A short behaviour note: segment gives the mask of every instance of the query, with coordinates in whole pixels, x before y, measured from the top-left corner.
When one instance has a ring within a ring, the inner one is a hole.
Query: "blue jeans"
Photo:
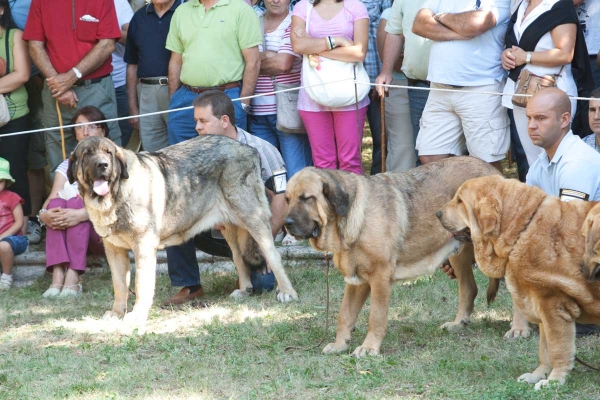
[[[526,155],[521,143],[515,123],[513,111],[512,109],[507,109],[508,116],[510,121],[511,151],[511,154],[517,164],[518,180],[525,183],[526,176],[528,172],[529,166]]]
[[[271,114],[269,115],[250,115],[248,118],[248,125],[250,133],[268,142],[277,148],[280,152],[287,169],[287,176],[288,180],[297,172],[307,166],[312,166],[312,157],[310,145],[307,134],[301,134],[287,133],[277,130],[277,114]]]
[[[193,114],[193,109],[188,109],[169,113],[168,122],[168,129],[169,141],[171,145],[196,137],[198,134],[195,129],[196,125]],[[169,109],[171,110],[191,106],[194,99],[200,96],[182,86],[172,95],[170,102]],[[234,101],[235,117],[235,124],[242,129],[247,130],[247,117],[241,106],[241,101]],[[240,94],[240,88],[235,87],[224,91],[227,96],[232,99],[238,98]]]
[[[168,266],[168,271],[172,286],[191,286],[200,284],[200,275],[195,250],[194,242],[191,240],[181,245],[170,247],[166,249]],[[168,132],[170,145],[175,144],[199,136],[195,129],[195,121],[193,115],[193,109],[174,112],[169,113],[168,124]],[[172,95],[168,109],[174,109],[191,106],[193,101],[198,95],[182,86]],[[246,115],[241,106],[241,101],[234,102],[236,122],[236,126],[246,130],[247,119]],[[223,91],[230,99],[239,98],[240,88],[233,88]]]
[[[119,87],[115,88],[115,93],[117,105],[117,111],[118,117],[125,117],[129,116],[128,98],[125,85]],[[121,133],[121,137],[122,147],[126,147],[131,137],[133,129],[129,123],[129,120],[119,120],[118,122]]]
[[[17,236],[10,236],[0,239],[0,242],[6,242],[11,246],[14,255],[18,255],[26,251],[29,243],[27,237],[23,235]]]

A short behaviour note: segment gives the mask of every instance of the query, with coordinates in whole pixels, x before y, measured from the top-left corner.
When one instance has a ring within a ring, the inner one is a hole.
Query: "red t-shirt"
[[[14,218],[13,213],[14,208],[19,204],[24,204],[24,200],[20,196],[13,192],[6,190],[2,190],[0,193],[0,234],[1,234],[8,230],[15,222]],[[22,235],[22,231],[19,231],[16,235]]]
[[[120,39],[121,33],[118,24],[113,0],[75,0],[75,11],[73,15],[73,0],[32,0],[23,38],[26,42],[31,40],[45,42],[47,53],[52,64],[58,73],[65,73],[75,66],[96,44],[101,39]],[[97,69],[81,79],[89,79],[109,75],[112,71],[111,56]]]

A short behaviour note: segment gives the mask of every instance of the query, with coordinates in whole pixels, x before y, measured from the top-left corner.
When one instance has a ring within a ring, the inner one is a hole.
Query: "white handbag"
[[[318,66],[313,67],[309,60],[309,55],[304,55],[302,67],[302,83],[308,96],[317,103],[329,107],[342,107],[352,105],[360,101],[369,94],[370,87],[370,80],[362,62],[348,62],[330,59],[319,55]],[[306,32],[308,32],[309,28],[310,15],[314,5],[308,0],[307,5]],[[352,82],[355,79],[362,84]]]

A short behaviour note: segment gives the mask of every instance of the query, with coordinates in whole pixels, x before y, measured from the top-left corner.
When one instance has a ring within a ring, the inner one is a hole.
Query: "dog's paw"
[[[450,332],[460,331],[461,330],[465,328],[468,324],[468,322],[462,320],[458,322],[453,321],[445,323],[439,327],[443,330],[446,330]]]
[[[531,330],[528,326],[527,328],[512,328],[504,334],[504,339],[508,339],[511,340],[515,339],[528,338],[531,334]]]
[[[123,315],[124,314],[120,314],[112,310],[108,310],[110,311],[106,311],[102,319],[105,320],[114,320],[121,319]]]
[[[146,322],[148,318],[148,314],[143,312],[137,311],[133,311],[128,313],[124,316],[123,321],[124,325],[129,325],[135,327],[143,326]]]
[[[246,290],[235,289],[230,295],[230,297],[234,298],[239,300],[247,298],[250,294],[251,293]]]
[[[358,347],[357,347],[352,354],[354,357],[359,358],[363,358],[367,356],[378,356],[380,353],[379,349],[370,348],[362,345]]]
[[[535,384],[534,388],[535,390],[539,390],[543,388],[544,387],[551,385],[561,385],[565,383],[565,380],[563,379],[558,380],[554,379],[543,379],[541,380]]]
[[[293,291],[284,291],[286,292],[281,291],[277,293],[277,299],[279,302],[286,303],[296,300],[298,300],[298,296],[296,292],[292,290]]]
[[[321,351],[325,354],[340,353],[346,351],[349,347],[349,343],[341,343],[334,342],[336,343],[330,343],[324,347],[325,348]]]
[[[123,322],[119,330],[122,334],[128,335],[133,334],[137,329],[137,333],[141,335],[145,332],[147,319],[148,319],[148,314],[143,312],[135,311],[126,314],[123,319]]]
[[[542,376],[532,373],[526,373],[522,375],[516,380],[519,382],[523,382],[531,384],[535,384],[539,382],[545,378],[546,377]]]

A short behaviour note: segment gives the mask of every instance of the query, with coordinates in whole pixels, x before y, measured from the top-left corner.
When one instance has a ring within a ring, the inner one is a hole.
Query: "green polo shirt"
[[[180,78],[183,83],[192,86],[210,87],[241,80],[245,66],[242,50],[256,46],[262,43],[262,35],[260,23],[256,13],[251,7],[242,0],[220,0],[207,11],[202,3],[198,0],[190,0],[177,8],[172,18],[166,45],[167,49],[182,55],[182,68]]]

